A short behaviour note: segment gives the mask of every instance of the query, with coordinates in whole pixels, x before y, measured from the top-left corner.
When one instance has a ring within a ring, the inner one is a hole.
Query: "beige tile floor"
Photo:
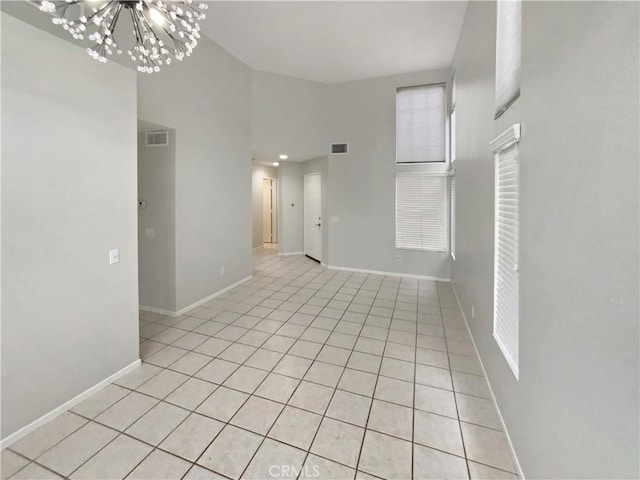
[[[513,460],[450,284],[430,281],[328,270],[303,256],[278,257],[273,249],[259,249],[255,256],[254,278],[177,319],[143,311],[140,316],[140,350],[142,366],[2,452],[2,479],[80,478],[112,479],[298,478],[337,479],[516,478]]]

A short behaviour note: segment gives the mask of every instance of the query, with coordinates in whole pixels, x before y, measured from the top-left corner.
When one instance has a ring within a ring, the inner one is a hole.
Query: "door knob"
[[[322,224],[319,223],[315,224],[316,226],[321,227],[321,225]]]

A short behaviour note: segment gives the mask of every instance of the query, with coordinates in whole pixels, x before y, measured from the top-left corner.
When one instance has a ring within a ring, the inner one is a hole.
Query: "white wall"
[[[154,75],[141,75],[138,79],[138,115],[141,119],[175,128],[178,136],[176,148],[176,300],[178,311],[250,275],[252,270],[252,234],[250,122],[251,111],[250,100],[251,85],[249,69],[208,38],[203,37],[193,55],[183,62],[171,66]],[[225,277],[220,275],[220,267],[225,267]]]
[[[254,72],[252,80],[252,146],[254,153],[280,149],[294,152],[294,159],[299,160],[327,155],[330,142],[350,142],[350,155],[330,156],[328,162],[328,185],[327,200],[333,217],[339,217],[339,223],[331,223],[328,230],[328,261],[330,265],[446,278],[450,277],[450,259],[447,253],[423,252],[395,249],[395,103],[396,89],[403,86],[447,82],[452,74],[448,70],[423,72],[351,82],[326,85],[279,75]],[[297,249],[302,246],[302,237],[291,240]],[[402,255],[402,263],[395,261],[398,254]],[[281,231],[283,239],[287,234],[286,229]]]
[[[526,478],[638,478],[639,429],[638,183],[639,133],[638,107],[639,47],[638,3],[613,2],[523,2],[523,21],[521,98],[497,121],[493,121],[496,3],[470,1],[456,54],[458,140],[457,259],[453,267],[453,280]],[[520,381],[515,379],[492,337],[494,164],[488,147],[490,140],[515,121],[523,124],[520,146],[521,197],[520,236]]]
[[[138,359],[136,164],[136,73],[117,64],[98,64],[83,50],[2,13],[2,232],[2,434],[3,439]],[[120,249],[120,263],[109,266],[109,249]]]
[[[259,164],[254,164],[252,170],[252,220],[253,242],[253,249],[263,245],[263,180],[266,178],[277,179],[279,174],[278,168]],[[276,227],[276,241],[278,236],[277,225]],[[276,205],[276,214],[278,209]],[[276,222],[277,223],[277,215]]]
[[[176,260],[175,247],[176,241],[175,220],[175,183],[176,131],[169,128],[169,146],[145,146],[145,131],[166,130],[165,127],[148,124],[138,135],[138,199],[146,200],[146,208],[138,210],[139,302],[141,306],[172,312],[176,311]],[[147,235],[148,230],[153,230],[153,236]]]

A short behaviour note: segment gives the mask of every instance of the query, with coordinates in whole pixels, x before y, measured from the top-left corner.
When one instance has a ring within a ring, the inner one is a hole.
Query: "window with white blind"
[[[520,125],[514,125],[491,143],[495,158],[495,227],[494,250],[494,320],[493,335],[507,362],[517,378],[519,377],[519,185],[519,156],[518,143],[520,136]]]
[[[522,6],[520,0],[498,0],[497,6],[496,59],[495,114],[496,119],[513,104],[520,94],[521,41]]]
[[[401,249],[423,250],[443,252],[447,251],[448,213],[448,194],[447,190],[448,174],[436,174],[420,172],[397,172],[396,177],[396,248]]]
[[[398,88],[396,99],[396,163],[415,163],[446,162],[446,119],[445,84],[436,84]]]

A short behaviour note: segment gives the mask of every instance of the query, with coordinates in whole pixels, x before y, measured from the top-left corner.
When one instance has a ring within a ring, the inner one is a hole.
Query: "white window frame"
[[[515,376],[519,381],[519,232],[520,190],[519,157],[520,124],[514,124],[490,143],[495,160],[495,181],[494,288],[493,336]],[[513,177],[514,184],[509,186],[501,186],[499,181],[509,174]]]
[[[456,86],[456,77],[454,72],[451,82],[451,106],[449,118],[449,152],[451,170],[450,185],[450,247],[450,254],[454,261],[456,260],[456,204],[457,186],[456,173],[454,167],[457,153],[456,148]]]

